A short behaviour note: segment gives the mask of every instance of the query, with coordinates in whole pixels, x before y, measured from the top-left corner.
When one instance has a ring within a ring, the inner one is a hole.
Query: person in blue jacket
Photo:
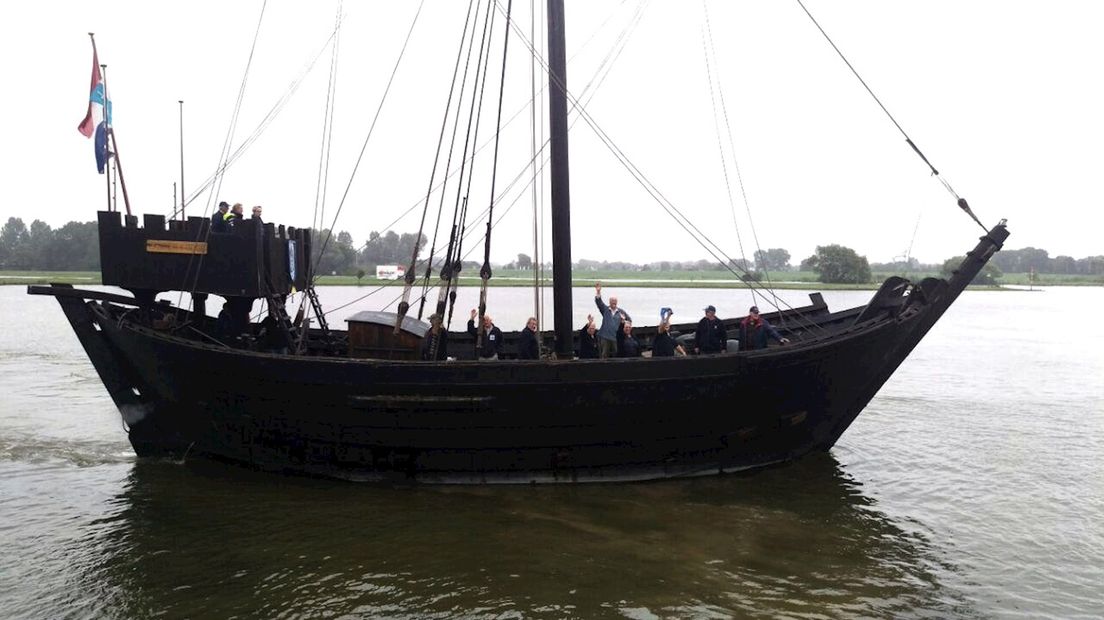
[[[601,295],[601,283],[596,281],[595,288],[596,292],[595,301],[602,317],[601,325],[598,330],[599,344],[599,354],[601,358],[613,357],[617,355],[617,345],[622,323],[632,321],[631,316],[624,310],[618,307],[618,301],[617,297],[611,297],[608,307],[603,301]]]
[[[216,233],[225,233],[229,232],[229,225],[226,220],[225,217],[229,211],[230,206],[226,201],[221,201],[216,211],[211,217],[211,232]]]

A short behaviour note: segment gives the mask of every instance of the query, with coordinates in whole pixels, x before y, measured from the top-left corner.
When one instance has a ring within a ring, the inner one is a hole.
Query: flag
[[[78,131],[86,137],[93,139],[98,172],[103,175],[110,154],[108,150],[108,132],[111,125],[111,103],[106,94],[106,87],[103,81],[96,49],[93,42],[93,60],[89,100],[86,116],[78,127]]]

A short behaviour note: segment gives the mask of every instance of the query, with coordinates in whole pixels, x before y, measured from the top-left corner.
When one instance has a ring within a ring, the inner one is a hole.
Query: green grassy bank
[[[629,272],[595,271],[579,271],[573,274],[575,287],[592,286],[596,280],[621,288],[634,287],[693,288],[747,288],[745,284],[726,272],[713,271]],[[33,271],[0,271],[0,285],[20,285],[58,283],[78,285],[100,284],[100,273],[91,271],[55,272]],[[817,282],[815,272],[780,272],[771,276],[772,287],[778,289],[856,290],[875,290],[887,276],[902,274],[874,273],[874,284],[826,284]],[[1034,286],[1104,286],[1104,276],[1092,276],[1045,274],[1036,274]],[[367,276],[359,281],[354,276],[320,276],[318,284],[332,286],[402,286],[402,281],[385,281]],[[497,269],[490,284],[497,287],[530,287],[533,283],[531,271]],[[1000,284],[1026,286],[1030,283],[1028,274],[1003,274]],[[475,286],[479,284],[478,277],[461,277],[461,286]],[[921,273],[903,274],[915,281],[933,274]],[[971,287],[991,290],[1000,287]],[[434,277],[430,284],[435,284],[439,281]],[[764,278],[760,286],[769,284]]]

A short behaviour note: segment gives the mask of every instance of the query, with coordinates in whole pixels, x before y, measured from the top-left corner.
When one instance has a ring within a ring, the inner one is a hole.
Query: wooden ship
[[[791,343],[759,350],[664,358],[576,359],[576,325],[572,324],[570,220],[562,1],[549,0],[550,117],[552,157],[554,329],[539,335],[552,354],[536,360],[516,359],[517,332],[505,334],[504,354],[496,361],[474,360],[474,337],[451,331],[448,351],[457,359],[425,361],[418,355],[428,324],[404,314],[368,312],[353,317],[346,331],[288,316],[283,307],[287,295],[304,290],[322,318],[311,282],[312,240],[309,231],[244,220],[229,233],[212,233],[210,220],[201,216],[166,222],[164,217],[98,213],[103,283],[129,291],[129,295],[78,289],[66,285],[30,286],[28,293],[55,297],[123,418],[132,447],[140,457],[216,459],[262,469],[355,480],[443,483],[613,482],[720,474],[780,463],[832,447],[908,355],[1003,244],[1009,234],[1003,222],[988,230],[949,278],[887,279],[863,307],[832,311],[816,293],[807,305],[764,314]],[[225,299],[228,306],[248,308],[262,298],[288,349],[281,351],[257,345],[260,324],[246,324],[244,340],[227,343],[207,309],[211,294]],[[166,290],[190,294],[190,308],[157,299]],[[644,327],[635,332],[647,350],[656,329]],[[693,333],[693,324],[673,325],[671,331]]]

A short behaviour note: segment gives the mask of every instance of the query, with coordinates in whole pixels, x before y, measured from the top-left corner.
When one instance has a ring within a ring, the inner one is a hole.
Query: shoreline
[[[718,279],[660,278],[648,279],[636,277],[622,278],[612,278],[606,274],[600,279],[605,285],[623,288],[683,288],[706,289],[746,289],[753,288],[740,281]],[[77,285],[101,285],[99,272],[0,272],[0,286],[27,285],[42,285],[54,283]],[[831,284],[812,281],[775,281],[769,288],[777,290],[835,290],[876,291],[882,282],[864,284]],[[349,286],[368,288],[380,286],[402,288],[403,280],[382,280],[366,277],[359,282],[352,276],[321,276],[316,283],[320,286]],[[532,287],[532,280],[513,276],[491,278],[490,287]],[[1009,283],[997,286],[970,285],[967,290],[994,291],[1029,291],[1027,284]],[[1061,286],[1104,286],[1100,283],[1084,282],[1036,284],[1033,288],[1038,289]],[[573,282],[573,288],[591,288],[599,278],[576,278]],[[460,278],[460,286],[480,286],[479,278]],[[551,290],[551,280],[543,282],[543,287]],[[767,289],[765,282],[755,288]],[[431,286],[439,281],[432,277]]]

